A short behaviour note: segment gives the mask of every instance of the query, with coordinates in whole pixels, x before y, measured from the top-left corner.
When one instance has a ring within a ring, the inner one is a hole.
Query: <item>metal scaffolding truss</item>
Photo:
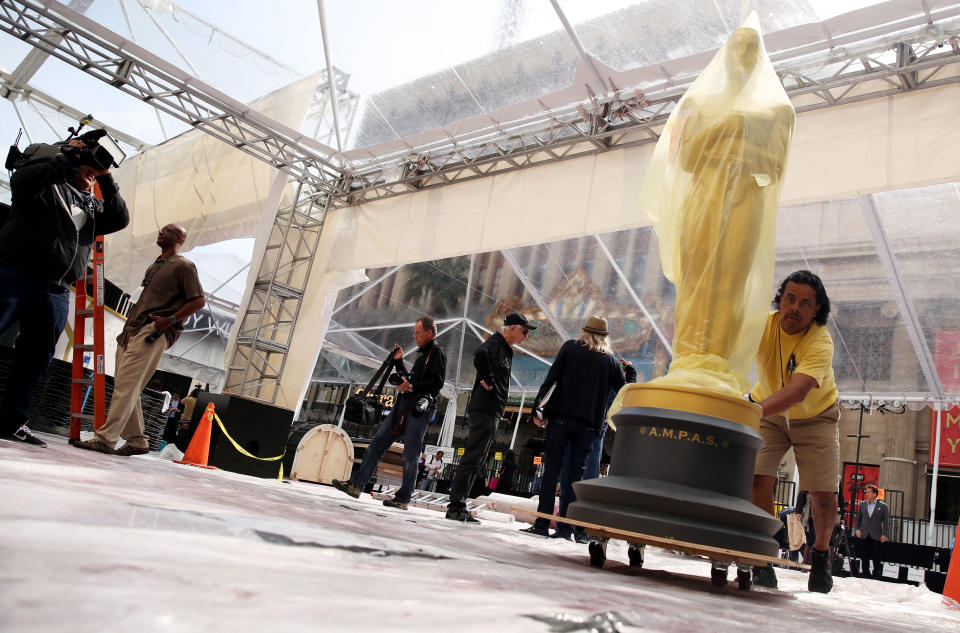
[[[343,193],[336,194],[332,207],[352,205],[550,163],[656,142],[674,106],[697,76],[674,77],[628,90],[614,90],[611,94],[521,120],[415,148],[416,152],[380,156],[365,165],[354,165]],[[815,56],[785,59],[774,65],[798,113],[960,82],[960,20],[941,22],[936,29],[928,25],[897,34],[894,42],[889,36]]]
[[[331,97],[330,83],[325,72],[321,76],[311,101],[306,117],[306,129],[310,130],[311,137],[324,144],[331,147],[336,143],[337,129],[342,135],[346,135],[352,129],[359,105],[359,96],[348,89],[349,75],[334,66],[333,71],[334,80],[332,84],[337,96],[336,105],[338,116],[334,117],[334,101]]]
[[[279,384],[300,310],[312,263],[316,254],[326,215],[325,201],[328,197],[321,195],[309,185],[302,183],[298,185],[294,204],[278,209],[246,311],[236,322],[236,346],[233,357],[229,361],[223,390],[274,403],[278,395]]]
[[[16,106],[17,101],[28,103],[38,111],[46,111],[53,115],[62,114],[74,122],[81,120],[86,114],[46,93],[29,86],[14,88],[12,76],[0,70],[0,96],[9,100]],[[142,151],[148,148],[150,144],[106,124],[94,118],[90,121],[90,126],[105,129],[113,138],[136,152]],[[54,130],[55,135],[63,135],[63,130]],[[28,139],[32,136],[28,133]]]
[[[300,181],[309,182],[319,193],[337,193],[342,171],[331,159],[334,150],[254,111],[247,106],[214,89],[169,63],[74,11],[56,2],[46,2],[3,0],[0,4],[0,29],[134,97],[152,105],[159,110],[270,164]]]
[[[228,359],[224,390],[275,403],[279,384],[326,215],[328,201],[341,179],[341,169],[321,156],[333,153],[329,147],[276,123],[185,74],[146,51],[60,5],[44,5],[34,2],[4,2],[0,3],[0,28],[135,97],[268,163],[285,173],[297,188],[296,203],[278,210],[250,300],[237,322],[238,334],[233,358]],[[314,137],[323,130],[332,139],[344,123],[350,129],[359,97],[347,90],[348,75],[330,65],[313,94],[306,121],[313,124]],[[345,119],[337,120],[338,109]]]
[[[336,153],[331,148],[263,117],[141,48],[58,3],[23,0],[1,0],[0,29],[177,118],[263,160],[331,197],[330,209],[520,169],[656,141],[667,116],[695,75],[675,77],[625,90],[598,79],[610,91],[590,100],[477,132],[418,147],[411,153],[379,156],[367,163],[343,167],[335,163]],[[931,23],[889,34],[872,30],[868,43],[853,42],[824,54],[789,58],[789,52],[776,64],[784,85],[800,112],[845,104],[960,81],[960,28],[952,12],[930,17]],[[347,93],[348,118],[354,115],[356,98]],[[326,106],[320,103],[313,114],[319,121],[326,117]],[[342,75],[327,83],[338,87],[348,76]],[[568,34],[576,43],[576,36],[568,26]]]

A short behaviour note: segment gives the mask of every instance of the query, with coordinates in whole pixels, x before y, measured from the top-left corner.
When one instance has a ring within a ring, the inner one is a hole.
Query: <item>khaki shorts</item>
[[[762,418],[759,433],[765,444],[758,453],[754,474],[776,477],[781,460],[791,446],[794,448],[799,476],[798,491],[816,491],[837,492],[839,485],[839,433],[838,429],[839,409],[836,402],[814,418],[791,420],[788,428],[785,417],[779,415]]]

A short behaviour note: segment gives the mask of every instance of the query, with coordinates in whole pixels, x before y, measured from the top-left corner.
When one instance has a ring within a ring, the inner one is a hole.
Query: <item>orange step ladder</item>
[[[102,235],[95,238],[92,260],[92,273],[77,279],[75,289],[75,309],[73,347],[70,426],[69,443],[80,440],[80,431],[84,420],[91,420],[96,431],[104,424],[106,415],[105,385],[104,333],[104,239]],[[93,376],[85,377],[84,355],[92,351],[93,359]],[[93,414],[82,413],[91,386],[93,399]],[[86,343],[87,319],[92,319],[92,343]],[[89,298],[87,292],[88,282],[92,285],[93,295]]]

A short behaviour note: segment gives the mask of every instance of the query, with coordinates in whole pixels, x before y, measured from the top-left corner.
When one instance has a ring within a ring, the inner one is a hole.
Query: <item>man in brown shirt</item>
[[[74,443],[78,448],[125,456],[148,453],[149,442],[144,433],[144,423],[139,396],[157,368],[164,350],[172,346],[183,330],[183,321],[205,305],[204,294],[194,264],[178,252],[186,237],[186,230],[178,224],[169,224],[160,230],[157,241],[162,253],[147,270],[142,283],[142,294],[130,311],[125,325],[119,337],[116,355],[114,391],[106,422],[96,433],[93,439]],[[120,449],[114,449],[120,437],[127,441]]]

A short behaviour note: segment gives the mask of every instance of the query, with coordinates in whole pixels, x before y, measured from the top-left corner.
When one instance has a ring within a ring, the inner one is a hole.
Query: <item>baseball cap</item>
[[[510,313],[504,320],[504,325],[510,326],[513,325],[519,325],[531,330],[537,329],[537,326],[528,321],[525,316],[519,313]]]

